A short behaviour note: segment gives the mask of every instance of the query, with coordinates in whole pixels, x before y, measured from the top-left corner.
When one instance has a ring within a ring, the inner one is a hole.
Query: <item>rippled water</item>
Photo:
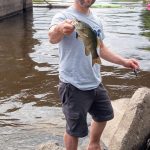
[[[4,20],[0,22],[0,90],[0,124],[1,128],[0,139],[2,147],[1,149],[8,148],[5,144],[5,141],[9,140],[6,135],[10,136],[10,138],[17,137],[15,131],[22,129],[26,129],[28,125],[32,126],[37,123],[46,123],[49,117],[49,106],[60,106],[57,93],[58,75],[58,56],[57,45],[53,45],[49,43],[47,33],[52,16],[57,12],[61,11],[61,9],[35,8],[32,11]],[[141,68],[141,70],[136,78],[133,72],[134,71],[103,61],[102,71],[103,82],[110,93],[110,96],[112,100],[125,97],[131,97],[135,90],[140,87],[150,87],[150,16],[150,12],[145,11],[141,2],[137,3],[118,3],[123,6],[120,8],[114,8],[93,9],[101,19],[104,27],[105,35],[105,42],[109,48],[125,57],[133,57],[139,59]],[[13,140],[9,147],[17,147]],[[33,145],[37,142],[32,141]],[[5,131],[9,131],[7,135]]]

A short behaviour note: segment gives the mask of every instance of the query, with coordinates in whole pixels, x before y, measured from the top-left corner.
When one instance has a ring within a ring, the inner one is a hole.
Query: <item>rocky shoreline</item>
[[[109,121],[104,131],[102,138],[102,144],[104,147],[104,149],[115,150],[145,150],[149,143],[146,143],[147,140],[150,133],[150,89],[146,88],[139,88],[134,94],[131,99],[121,99],[113,101],[112,104],[114,109],[115,117],[112,121]],[[57,113],[55,117],[55,122],[52,118],[52,123],[56,125],[49,127],[49,129],[53,135],[57,136],[58,135],[62,137],[63,139],[63,133],[65,130],[65,121],[62,113],[61,112],[61,108],[54,108]],[[51,140],[46,143],[39,144],[36,148],[36,150],[50,150],[48,149],[57,150],[64,150],[64,145],[55,140]],[[85,138],[81,139],[79,143],[79,150],[86,150],[87,143],[89,138],[85,137]],[[89,124],[91,119],[88,115],[88,120]]]

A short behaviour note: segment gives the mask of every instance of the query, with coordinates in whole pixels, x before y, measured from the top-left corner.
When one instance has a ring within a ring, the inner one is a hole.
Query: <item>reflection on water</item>
[[[148,38],[149,38],[150,41],[150,11],[145,10],[145,11],[142,12],[141,17],[142,23],[143,21],[143,26],[141,26],[142,30],[141,35],[146,36]],[[150,44],[149,47],[145,47],[144,49],[146,50],[150,50]]]
[[[52,17],[56,12],[61,11],[61,9],[54,9],[50,10],[47,8],[34,8],[32,14],[32,11],[26,14],[22,14],[0,22],[0,90],[0,126],[4,128],[4,132],[9,126],[14,127],[24,126],[22,127],[26,129],[26,125],[32,125],[41,122],[46,122],[49,117],[49,106],[60,106],[57,93],[58,75],[58,63],[59,59],[58,54],[57,45],[53,45],[49,43],[47,34],[49,25]],[[100,17],[103,23],[106,39],[105,37],[105,42],[111,49],[125,57],[133,57],[139,59],[141,67],[141,70],[136,78],[132,70],[126,69],[116,65],[103,61],[102,71],[103,81],[107,89],[109,90],[112,100],[124,97],[131,97],[131,96],[137,88],[145,86],[150,87],[149,83],[150,69],[150,12],[144,11],[141,3],[130,3],[128,8],[127,3],[122,3],[123,7],[115,9],[110,8],[94,9],[95,13]]]

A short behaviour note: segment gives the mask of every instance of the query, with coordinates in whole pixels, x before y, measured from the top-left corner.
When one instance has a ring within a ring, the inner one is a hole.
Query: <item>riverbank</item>
[[[53,1],[45,0],[33,0],[33,7],[40,7],[55,8],[64,8],[68,7],[72,4],[71,0],[70,2],[66,2],[59,0],[51,0]]]
[[[47,1],[42,0],[38,1],[37,0],[33,1],[33,7],[40,7],[42,8],[43,7],[52,9],[50,8],[66,8],[70,6],[73,2],[73,1],[54,0],[52,1],[47,0]],[[91,6],[93,8],[119,8],[126,7],[126,2],[102,2],[98,1],[100,2],[94,2],[96,3]],[[132,4],[136,4],[134,5],[138,4],[136,5],[142,4],[141,0],[140,2],[129,2]]]

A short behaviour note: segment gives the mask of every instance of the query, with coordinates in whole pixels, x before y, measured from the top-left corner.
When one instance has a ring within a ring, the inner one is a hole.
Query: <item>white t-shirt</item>
[[[100,64],[94,64],[92,67],[92,58],[91,54],[87,56],[85,54],[85,50],[84,45],[82,41],[76,38],[76,32],[74,31],[71,35],[67,36],[63,36],[65,37],[59,42],[59,70],[59,77],[62,82],[69,83],[82,90],[90,90],[96,88],[101,83]],[[65,10],[61,13],[56,14],[52,19],[50,27],[59,23],[67,19],[76,19],[86,23],[90,25],[91,27],[97,34],[98,39],[102,40],[104,39],[104,35],[101,22],[100,21],[97,16],[95,16],[92,12],[88,15],[83,14],[74,9],[72,6]],[[97,49],[98,55],[99,55],[100,48]]]

